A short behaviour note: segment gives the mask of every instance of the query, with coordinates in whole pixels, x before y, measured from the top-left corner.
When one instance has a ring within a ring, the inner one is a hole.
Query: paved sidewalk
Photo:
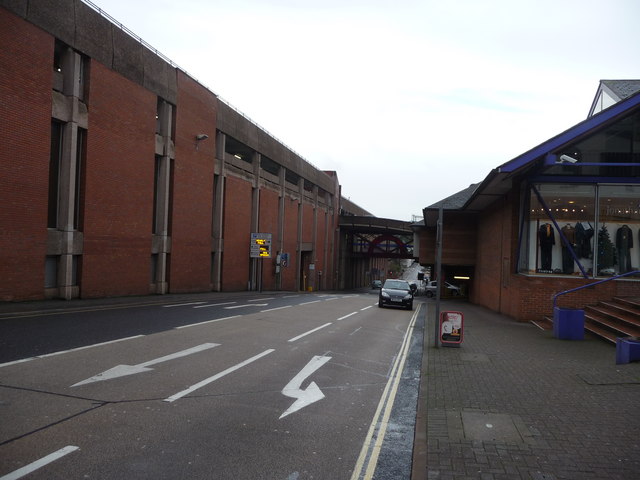
[[[441,310],[456,310],[464,313],[464,340],[460,348],[433,347],[435,303],[429,302],[427,337],[424,354],[418,428],[416,440],[413,478],[435,480],[463,479],[604,480],[640,480],[640,363],[615,365],[615,347],[588,334],[584,341],[564,341],[553,338],[551,331],[545,331],[527,323],[518,323],[506,317],[462,301],[441,302]]]

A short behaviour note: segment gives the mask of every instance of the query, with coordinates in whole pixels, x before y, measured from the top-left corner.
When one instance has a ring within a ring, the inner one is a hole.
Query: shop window
[[[640,268],[640,185],[608,185],[599,187],[599,223],[597,240],[598,274],[603,276],[626,273]]]
[[[543,274],[602,276],[612,276],[640,268],[640,185],[630,185],[536,184],[530,189],[528,217],[525,221],[520,248],[521,254],[520,273]]]
[[[560,274],[570,275],[582,273],[575,261],[571,249],[585,271],[591,270],[593,261],[593,234],[596,222],[594,205],[595,201],[595,190],[593,186],[560,184],[538,184],[531,189],[525,253],[525,265],[523,269],[529,273]],[[560,230],[555,226],[549,214],[552,216]]]

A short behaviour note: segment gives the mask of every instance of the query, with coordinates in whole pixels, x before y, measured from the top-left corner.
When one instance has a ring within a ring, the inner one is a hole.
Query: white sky
[[[408,220],[428,206],[481,180],[493,169],[585,119],[601,79],[639,79],[638,62],[640,4],[638,0],[400,0],[93,0],[95,4],[319,169],[337,171],[344,196],[379,217]]]

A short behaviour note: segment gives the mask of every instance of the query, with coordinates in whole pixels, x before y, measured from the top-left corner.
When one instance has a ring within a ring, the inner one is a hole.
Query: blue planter
[[[629,338],[616,338],[616,364],[625,364],[640,360],[640,340],[631,337]]]
[[[553,328],[554,337],[566,340],[584,340],[584,310],[580,309],[573,309],[554,307]]]

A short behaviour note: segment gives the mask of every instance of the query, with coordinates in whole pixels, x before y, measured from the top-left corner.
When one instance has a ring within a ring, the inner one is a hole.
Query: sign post
[[[259,258],[257,259],[271,258],[271,253],[272,233],[251,233],[250,248],[250,258]],[[261,260],[259,266],[258,282],[259,284],[259,292],[262,292],[262,277],[263,265]]]

